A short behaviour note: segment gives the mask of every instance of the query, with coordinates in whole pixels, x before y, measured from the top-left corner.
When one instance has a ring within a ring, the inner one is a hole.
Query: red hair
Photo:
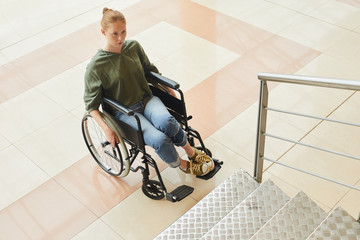
[[[105,7],[104,9],[103,7],[103,16],[101,20],[101,25],[102,29],[106,30],[107,29],[109,24],[117,21],[121,21],[125,23],[126,23],[126,20],[123,14],[120,12],[119,11],[110,9]]]

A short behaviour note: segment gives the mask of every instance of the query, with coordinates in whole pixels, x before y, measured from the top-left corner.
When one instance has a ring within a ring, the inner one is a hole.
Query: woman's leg
[[[154,126],[156,128],[167,135],[172,141],[176,146],[180,146],[184,147],[187,143],[187,137],[185,132],[177,121],[169,112],[165,106],[159,98],[155,96],[152,96],[146,105],[144,111],[144,115]],[[187,154],[192,152],[189,148]]]
[[[180,160],[177,152],[170,138],[165,134],[154,127],[143,115],[139,113],[134,113],[139,117],[143,133],[145,144],[155,149],[155,151],[161,159],[172,167],[178,167],[180,164]],[[132,116],[127,116],[118,111],[115,115],[115,117],[131,126],[133,128],[137,130],[137,124],[136,119]]]
[[[158,97],[153,96],[148,102],[145,108],[144,112],[144,116],[158,129],[166,134],[172,141],[176,146],[181,146],[185,151],[191,160],[195,160],[193,164],[206,164],[211,171],[215,167],[212,159],[205,154],[191,147],[187,139],[185,132],[175,118],[171,115],[167,109]],[[180,168],[185,169],[189,166],[188,161],[180,159]]]

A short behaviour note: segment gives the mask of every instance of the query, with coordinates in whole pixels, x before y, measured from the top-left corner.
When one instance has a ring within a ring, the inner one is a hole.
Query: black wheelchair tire
[[[165,194],[161,185],[160,182],[159,182],[155,180],[148,180],[143,182],[142,189],[143,193],[148,197],[155,200],[159,200],[164,198],[165,196]]]

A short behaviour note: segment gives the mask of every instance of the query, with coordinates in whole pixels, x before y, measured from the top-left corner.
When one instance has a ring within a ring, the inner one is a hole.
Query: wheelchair
[[[82,131],[85,142],[92,156],[100,167],[109,174],[122,178],[127,176],[130,171],[135,172],[141,171],[143,178],[142,190],[145,195],[152,199],[159,200],[165,198],[172,202],[180,201],[193,192],[193,188],[184,184],[171,192],[168,192],[163,181],[157,164],[150,154],[146,152],[140,120],[136,114],[130,109],[111,99],[104,96],[101,105],[102,110],[101,114],[104,120],[117,136],[119,141],[115,148],[108,142],[102,129],[98,125],[89,113],[85,113],[82,122]],[[179,123],[186,133],[190,145],[197,148],[212,157],[211,151],[205,147],[204,143],[199,133],[188,125],[188,121],[193,117],[187,115],[186,110],[183,92],[179,89],[180,85],[176,82],[172,80],[153,72],[146,74],[148,80],[164,85],[171,88],[179,93],[180,98],[173,97],[160,87],[155,85],[149,84],[151,90],[154,95],[160,98],[169,111]],[[113,116],[113,111],[120,111],[128,116],[132,116],[137,120],[138,131]],[[215,166],[214,170],[204,176],[196,176],[205,180],[212,178],[219,170],[223,162],[213,158]],[[133,168],[133,164],[139,153],[141,153],[142,165]],[[150,171],[150,166],[154,169],[159,180],[149,179]],[[199,145],[195,146],[195,139]]]

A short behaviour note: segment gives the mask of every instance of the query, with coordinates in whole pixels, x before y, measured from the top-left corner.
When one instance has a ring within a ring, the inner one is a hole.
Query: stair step
[[[257,188],[259,185],[254,179],[240,169],[223,182],[200,201],[174,223],[157,236],[155,239],[199,239],[213,227],[217,223]]]
[[[334,210],[309,237],[308,240],[320,240],[324,239],[335,240],[360,240],[360,224],[344,210],[340,206]]]
[[[260,185],[256,190],[237,206],[207,233],[200,239],[217,239],[221,240],[230,239],[238,239],[236,240],[248,239],[252,236],[276,213],[291,199],[281,190],[272,181],[268,180]]]
[[[296,196],[287,203],[276,215],[272,218],[251,238],[251,240],[262,239],[273,239],[286,240],[290,239],[297,240],[302,240],[307,238],[326,217],[326,213],[303,192],[299,192]]]

